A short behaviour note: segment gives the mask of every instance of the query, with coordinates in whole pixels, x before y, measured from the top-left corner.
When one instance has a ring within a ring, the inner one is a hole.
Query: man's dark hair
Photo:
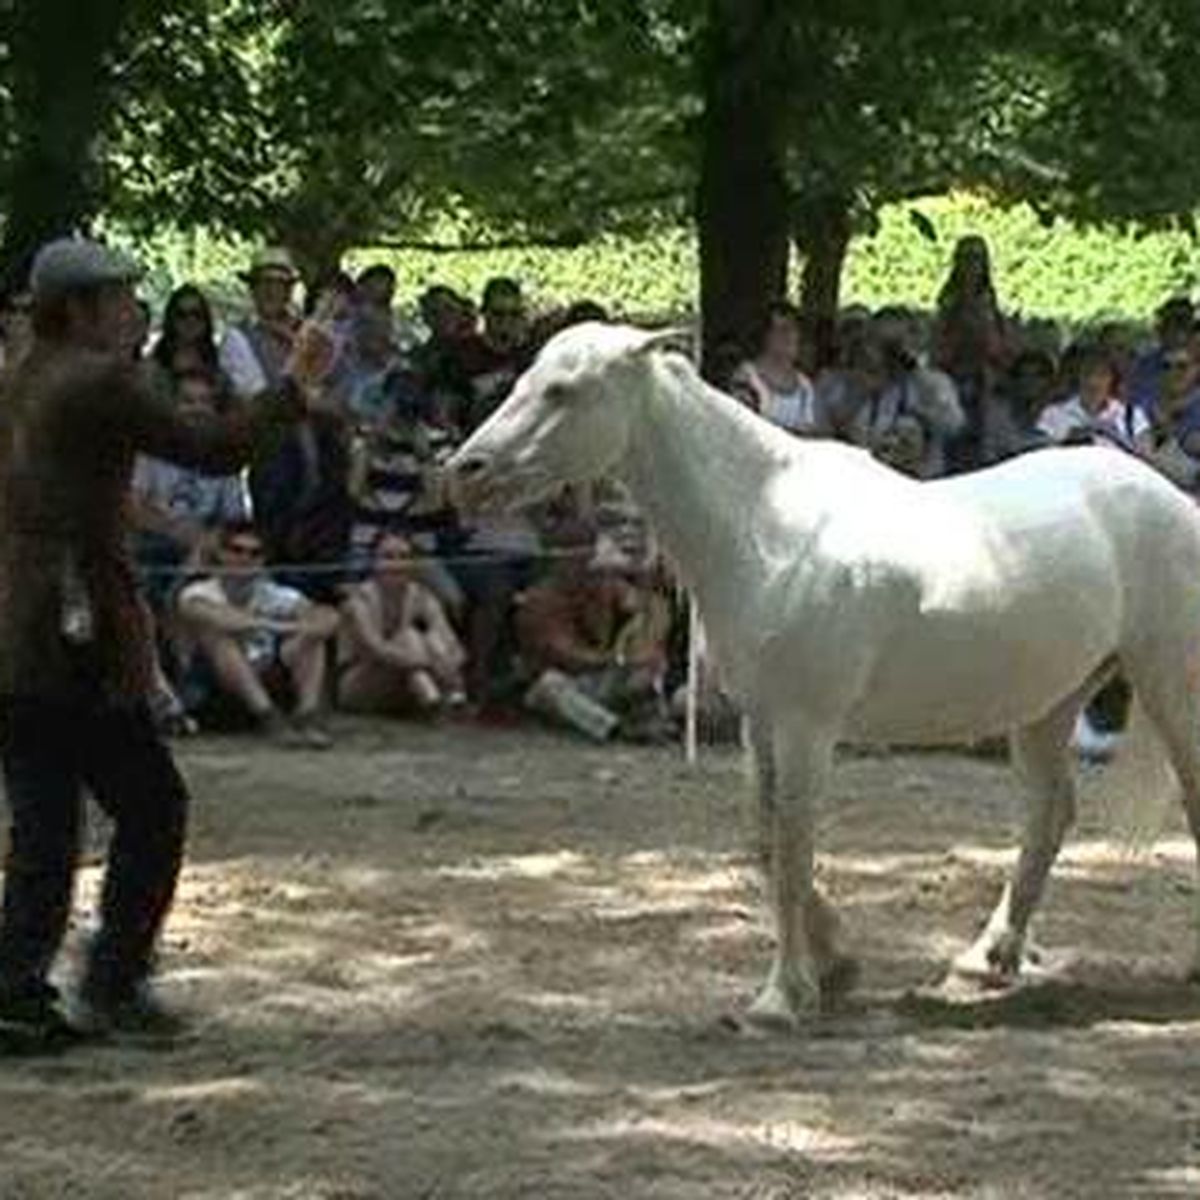
[[[485,311],[493,307],[498,299],[508,299],[523,303],[523,294],[519,283],[510,277],[493,277],[487,281],[482,294],[482,306]]]
[[[609,322],[611,318],[607,310],[597,302],[589,299],[582,299],[570,304],[563,318],[563,327],[589,322]]]
[[[361,286],[366,283],[376,280],[386,281],[389,286],[395,286],[397,279],[395,269],[384,263],[375,263],[364,269],[357,278],[357,284]]]
[[[804,323],[802,315],[798,307],[788,301],[774,301],[769,305],[755,331],[754,344],[756,354],[763,349],[768,335],[775,321],[780,318],[792,321],[800,333],[804,334]]]
[[[32,309],[32,325],[35,336],[40,339],[56,341],[65,339],[69,333],[72,303],[79,304],[94,311],[98,305],[104,285],[89,285],[59,292],[49,296],[34,297]]]
[[[252,520],[240,517],[222,522],[219,527],[219,537],[222,545],[226,544],[236,538],[242,536],[252,536],[261,541],[261,534]]]

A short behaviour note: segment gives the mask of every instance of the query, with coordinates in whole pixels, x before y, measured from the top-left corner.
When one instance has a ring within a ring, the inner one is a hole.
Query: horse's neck
[[[625,471],[628,486],[683,580],[698,594],[705,611],[724,606],[720,603],[770,570],[762,552],[760,535],[766,532],[759,520],[764,485],[771,472],[779,468],[780,456],[761,421],[738,403],[704,384],[690,369],[667,360],[657,365]]]

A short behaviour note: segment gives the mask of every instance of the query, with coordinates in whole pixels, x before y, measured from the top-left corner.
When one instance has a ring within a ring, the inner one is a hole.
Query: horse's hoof
[[[834,956],[820,977],[820,995],[823,1003],[846,996],[856,988],[861,976],[861,963],[851,956]]]
[[[1003,953],[1001,946],[977,944],[953,960],[950,970],[950,979],[964,981],[989,989],[1004,989],[1015,983],[1020,972],[1020,956]]]
[[[799,1012],[809,1009],[816,1012],[817,1004],[807,1005],[794,1005],[783,990],[774,986],[768,986],[759,995],[746,1012],[746,1022],[757,1029],[779,1033],[795,1033],[800,1025]]]

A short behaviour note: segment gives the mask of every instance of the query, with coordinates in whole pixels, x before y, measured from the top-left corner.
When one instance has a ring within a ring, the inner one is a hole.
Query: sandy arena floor
[[[946,959],[967,942],[995,898],[1010,855],[1014,788],[1003,765],[951,756],[850,758],[841,766],[823,840],[822,874],[865,961],[863,986],[850,1003],[799,1037],[738,1033],[734,1021],[764,973],[770,941],[756,883],[746,866],[749,829],[740,758],[711,752],[693,774],[673,751],[596,749],[540,733],[347,725],[333,755],[289,756],[237,741],[208,741],[183,753],[196,798],[192,852],[163,960],[167,992],[197,1015],[197,1038],[167,1053],[98,1047],[43,1063],[0,1062],[0,1200],[338,1200],[613,1197],[623,1200],[797,1200],[809,1197],[1179,1197],[1200,1195],[1200,991],[1179,984],[1194,886],[1190,847],[1174,824],[1152,854],[1131,863],[1105,846],[1088,811],[1060,865],[1039,926],[1040,942],[1059,952],[1049,981],[1005,997],[949,999],[933,992]]]

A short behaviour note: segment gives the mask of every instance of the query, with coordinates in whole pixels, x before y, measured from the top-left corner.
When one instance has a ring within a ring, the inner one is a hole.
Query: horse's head
[[[572,327],[550,340],[529,369],[520,377],[507,400],[449,461],[447,468],[458,503],[469,510],[509,508],[536,501],[563,484],[582,482],[608,474],[626,454],[639,400],[651,383],[649,354],[669,341],[678,341],[678,331],[650,333],[625,326],[590,323]]]

